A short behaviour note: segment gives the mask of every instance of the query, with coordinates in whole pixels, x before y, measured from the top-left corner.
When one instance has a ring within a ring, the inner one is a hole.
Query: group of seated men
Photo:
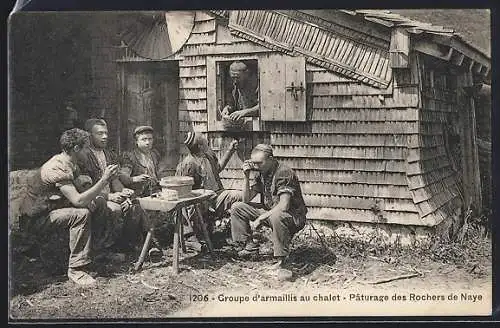
[[[65,131],[60,138],[61,153],[55,155],[42,165],[40,172],[42,181],[48,191],[47,214],[39,219],[39,233],[48,234],[53,227],[68,228],[70,253],[67,274],[69,279],[80,285],[89,285],[95,283],[94,277],[90,274],[92,259],[101,252],[119,249],[130,249],[140,244],[155,214],[144,212],[138,203],[130,201],[131,197],[149,196],[164,174],[160,166],[160,154],[153,148],[154,132],[151,126],[140,126],[134,130],[135,148],[118,157],[108,146],[108,130],[106,122],[101,119],[88,119],[85,124],[85,130],[75,128]],[[224,190],[219,175],[239,146],[236,140],[232,142],[230,148],[220,161],[210,148],[207,140],[202,134],[189,132],[184,142],[190,153],[178,164],[176,175],[191,176],[194,180],[193,189],[211,189],[216,193],[206,206],[211,218],[229,215],[231,231],[230,243],[242,257],[260,252],[259,246],[252,234],[262,225],[270,226],[276,270],[287,270],[291,238],[305,226],[307,212],[298,179],[293,170],[275,160],[271,146],[261,143],[253,149],[249,160],[244,161],[242,168],[244,175],[242,190]],[[262,198],[259,204],[250,202],[259,192]],[[257,172],[254,180],[250,174],[252,170]]]

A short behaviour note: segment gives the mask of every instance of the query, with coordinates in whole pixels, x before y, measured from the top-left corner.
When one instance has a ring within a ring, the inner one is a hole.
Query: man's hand
[[[243,172],[246,177],[249,177],[250,173],[254,166],[252,162],[249,160],[245,160],[242,166],[242,168]]]
[[[125,201],[120,204],[120,205],[122,212],[126,212],[132,205],[132,201],[131,203],[130,199],[126,199]]]
[[[265,220],[269,218],[270,214],[270,212],[268,211],[259,216],[256,220],[252,221],[249,222],[252,229],[254,231],[258,229],[264,221]]]
[[[125,200],[125,196],[124,198],[119,192],[117,193],[109,193],[108,196],[108,200],[115,203],[120,204]]]
[[[236,111],[230,114],[229,113],[229,117],[233,120],[237,121],[241,119],[247,115],[247,113],[243,110],[238,110],[240,111]]]
[[[132,177],[132,182],[137,183],[141,182],[145,182],[151,179],[151,176],[150,176],[146,174],[142,174],[137,176]]]
[[[128,198],[130,197],[134,194],[134,190],[127,188],[123,188],[121,192],[119,193],[124,197]]]
[[[106,181],[108,181],[112,178],[118,173],[118,168],[120,167],[116,164],[112,164],[114,165],[108,165],[105,169],[102,176]]]
[[[231,113],[232,109],[232,106],[228,105],[226,105],[223,109],[221,113],[223,116],[227,116]]]
[[[239,145],[239,141],[237,140],[233,140],[230,145],[230,147],[229,147],[231,151],[235,151],[237,150]]]

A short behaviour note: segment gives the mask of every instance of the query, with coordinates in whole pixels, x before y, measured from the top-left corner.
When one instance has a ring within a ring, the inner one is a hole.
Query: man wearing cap
[[[153,148],[154,138],[154,129],[150,126],[140,126],[134,129],[134,133],[135,145],[134,149],[123,153],[121,162],[120,179],[124,186],[133,189],[136,196],[141,197],[148,196],[160,190],[159,181],[163,174],[160,168],[160,154],[157,150]],[[162,220],[164,213],[158,212],[151,212],[147,215],[137,206],[135,215],[144,219],[142,223],[142,229],[138,229],[140,227],[134,227],[139,231],[146,232],[151,224],[150,220]],[[152,241],[154,246],[149,251],[149,255],[153,258],[161,258],[161,252],[159,248],[159,243],[156,239]],[[161,235],[166,231],[162,231],[157,225],[156,229],[161,231],[156,235]]]
[[[231,222],[232,238],[240,250],[238,254],[242,256],[258,253],[259,247],[251,237],[253,232],[263,224],[271,227],[272,231],[273,253],[277,261],[275,269],[286,270],[288,263],[289,249],[292,237],[305,226],[307,211],[298,178],[292,169],[280,163],[274,158],[271,146],[264,144],[259,144],[252,151],[250,161],[245,161],[242,168],[244,173],[243,196],[243,201],[233,204],[231,211]],[[249,203],[259,192],[261,196],[261,206],[257,207]],[[250,183],[250,173],[253,169],[259,172],[251,185]]]
[[[208,141],[201,133],[189,132],[184,142],[190,152],[177,167],[176,175],[189,176],[194,179],[193,189],[206,189],[214,191],[216,195],[211,205],[215,213],[215,218],[220,218],[224,216],[231,207],[233,203],[241,200],[241,192],[237,190],[224,190],[219,174],[226,166],[229,160],[236,150],[238,145],[238,140],[232,141],[229,149],[220,161],[213,150],[209,148]]]
[[[233,84],[232,89],[226,100],[226,105],[222,111],[222,115],[228,115],[233,120],[237,121],[244,117],[259,116],[259,94],[258,81],[255,73],[249,70],[246,64],[240,61],[235,61],[230,66],[230,74]]]
[[[160,176],[159,166],[160,160],[160,154],[153,146],[154,139],[153,135],[154,131],[151,126],[140,126],[135,129],[133,133],[136,145],[133,150],[125,152],[122,157],[120,176],[120,181],[127,187],[133,189],[136,196],[146,196],[150,194],[152,190],[157,188]]]
[[[138,219],[130,215],[126,219],[122,213],[130,208],[129,204],[125,200],[134,192],[124,187],[117,175],[111,179],[102,192],[102,196],[107,200],[107,208],[93,223],[92,228],[96,236],[100,236],[94,240],[97,244],[95,248],[110,249],[117,244],[118,240],[122,237],[125,218],[129,224]],[[93,185],[100,179],[107,165],[119,165],[119,159],[117,155],[107,147],[108,143],[108,131],[106,121],[96,118],[90,118],[85,123],[85,128],[90,134],[90,143],[81,150],[78,154],[78,165],[82,173],[91,177]]]

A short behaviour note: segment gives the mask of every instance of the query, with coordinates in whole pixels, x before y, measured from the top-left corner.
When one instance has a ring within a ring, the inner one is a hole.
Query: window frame
[[[220,75],[220,69],[219,62],[231,62],[239,60],[243,61],[248,60],[257,60],[257,74],[259,86],[259,101],[258,99],[259,106],[261,105],[260,84],[260,56],[248,54],[235,54],[233,55],[209,56],[206,58],[207,80],[207,109],[208,131],[212,132],[225,131],[227,130],[223,127],[222,121],[217,120],[218,102],[219,96],[218,92],[223,92],[218,90],[219,83],[218,78]],[[241,131],[261,131],[262,120],[259,113],[259,116],[245,119],[251,123],[251,129],[246,129]]]

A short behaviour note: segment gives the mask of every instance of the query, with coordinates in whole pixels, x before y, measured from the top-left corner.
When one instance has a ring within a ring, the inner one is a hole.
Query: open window
[[[259,55],[239,56],[212,56],[207,58],[207,86],[208,128],[211,131],[239,130],[244,131],[261,131],[261,121],[306,121],[305,62],[304,57],[293,57],[275,53]],[[237,81],[230,75],[230,67],[235,61],[247,68],[243,82]],[[251,113],[236,121],[230,117],[231,112],[244,110]]]

